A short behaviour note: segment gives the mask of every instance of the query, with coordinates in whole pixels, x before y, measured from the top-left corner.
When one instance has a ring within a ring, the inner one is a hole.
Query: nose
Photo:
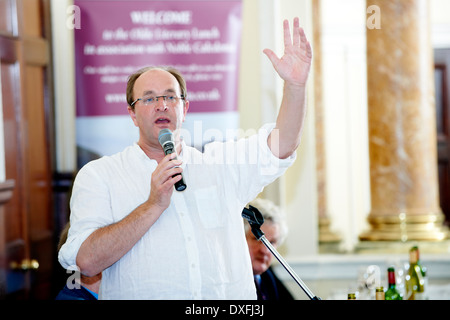
[[[166,104],[165,96],[158,96],[160,97],[156,97],[156,103],[155,101],[156,111],[166,111],[168,108]]]
[[[261,242],[257,244],[259,245],[259,251],[266,255],[269,255],[270,254],[270,250]]]

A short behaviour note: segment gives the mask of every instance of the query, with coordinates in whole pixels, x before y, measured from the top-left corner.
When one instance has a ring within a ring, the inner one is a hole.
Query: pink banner
[[[220,112],[237,111],[238,72],[241,32],[241,0],[231,1],[151,1],[75,0],[75,5],[81,9],[81,28],[75,30],[75,43],[77,110],[77,117],[120,115],[127,115],[125,96],[127,77],[139,68],[150,65],[171,65],[180,70],[186,79],[188,90],[188,100],[191,101],[189,112]]]

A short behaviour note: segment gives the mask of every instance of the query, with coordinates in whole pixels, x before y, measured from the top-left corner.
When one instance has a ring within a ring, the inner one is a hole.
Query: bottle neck
[[[394,287],[395,289],[396,284],[395,273],[396,272],[390,271],[388,273],[388,282],[389,288]]]
[[[410,264],[415,265],[413,264],[418,264],[419,260],[419,251],[417,250],[411,250],[409,254],[409,256]]]

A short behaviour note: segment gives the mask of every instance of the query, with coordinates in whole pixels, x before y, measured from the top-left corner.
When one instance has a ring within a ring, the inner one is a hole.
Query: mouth
[[[170,122],[170,120],[168,118],[164,117],[160,117],[156,119],[154,123],[157,124],[169,124]]]
[[[264,256],[260,256],[255,259],[261,264],[268,264],[270,261],[270,257],[265,255]]]

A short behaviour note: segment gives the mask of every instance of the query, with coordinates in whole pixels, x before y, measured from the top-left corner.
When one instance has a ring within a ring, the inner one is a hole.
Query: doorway
[[[440,204],[446,219],[445,224],[450,225],[450,103],[449,99],[450,95],[450,49],[435,49],[435,72],[434,72],[436,88],[436,108],[437,130],[438,167],[440,199]]]
[[[6,278],[1,294],[7,299],[50,299],[51,278],[53,273],[55,249],[54,242],[52,184],[53,160],[53,102],[51,53],[50,4],[49,0],[1,0],[0,5],[0,40],[1,82],[4,129],[5,157],[5,172],[7,181],[13,181],[12,198],[3,206],[4,218],[0,231]]]

